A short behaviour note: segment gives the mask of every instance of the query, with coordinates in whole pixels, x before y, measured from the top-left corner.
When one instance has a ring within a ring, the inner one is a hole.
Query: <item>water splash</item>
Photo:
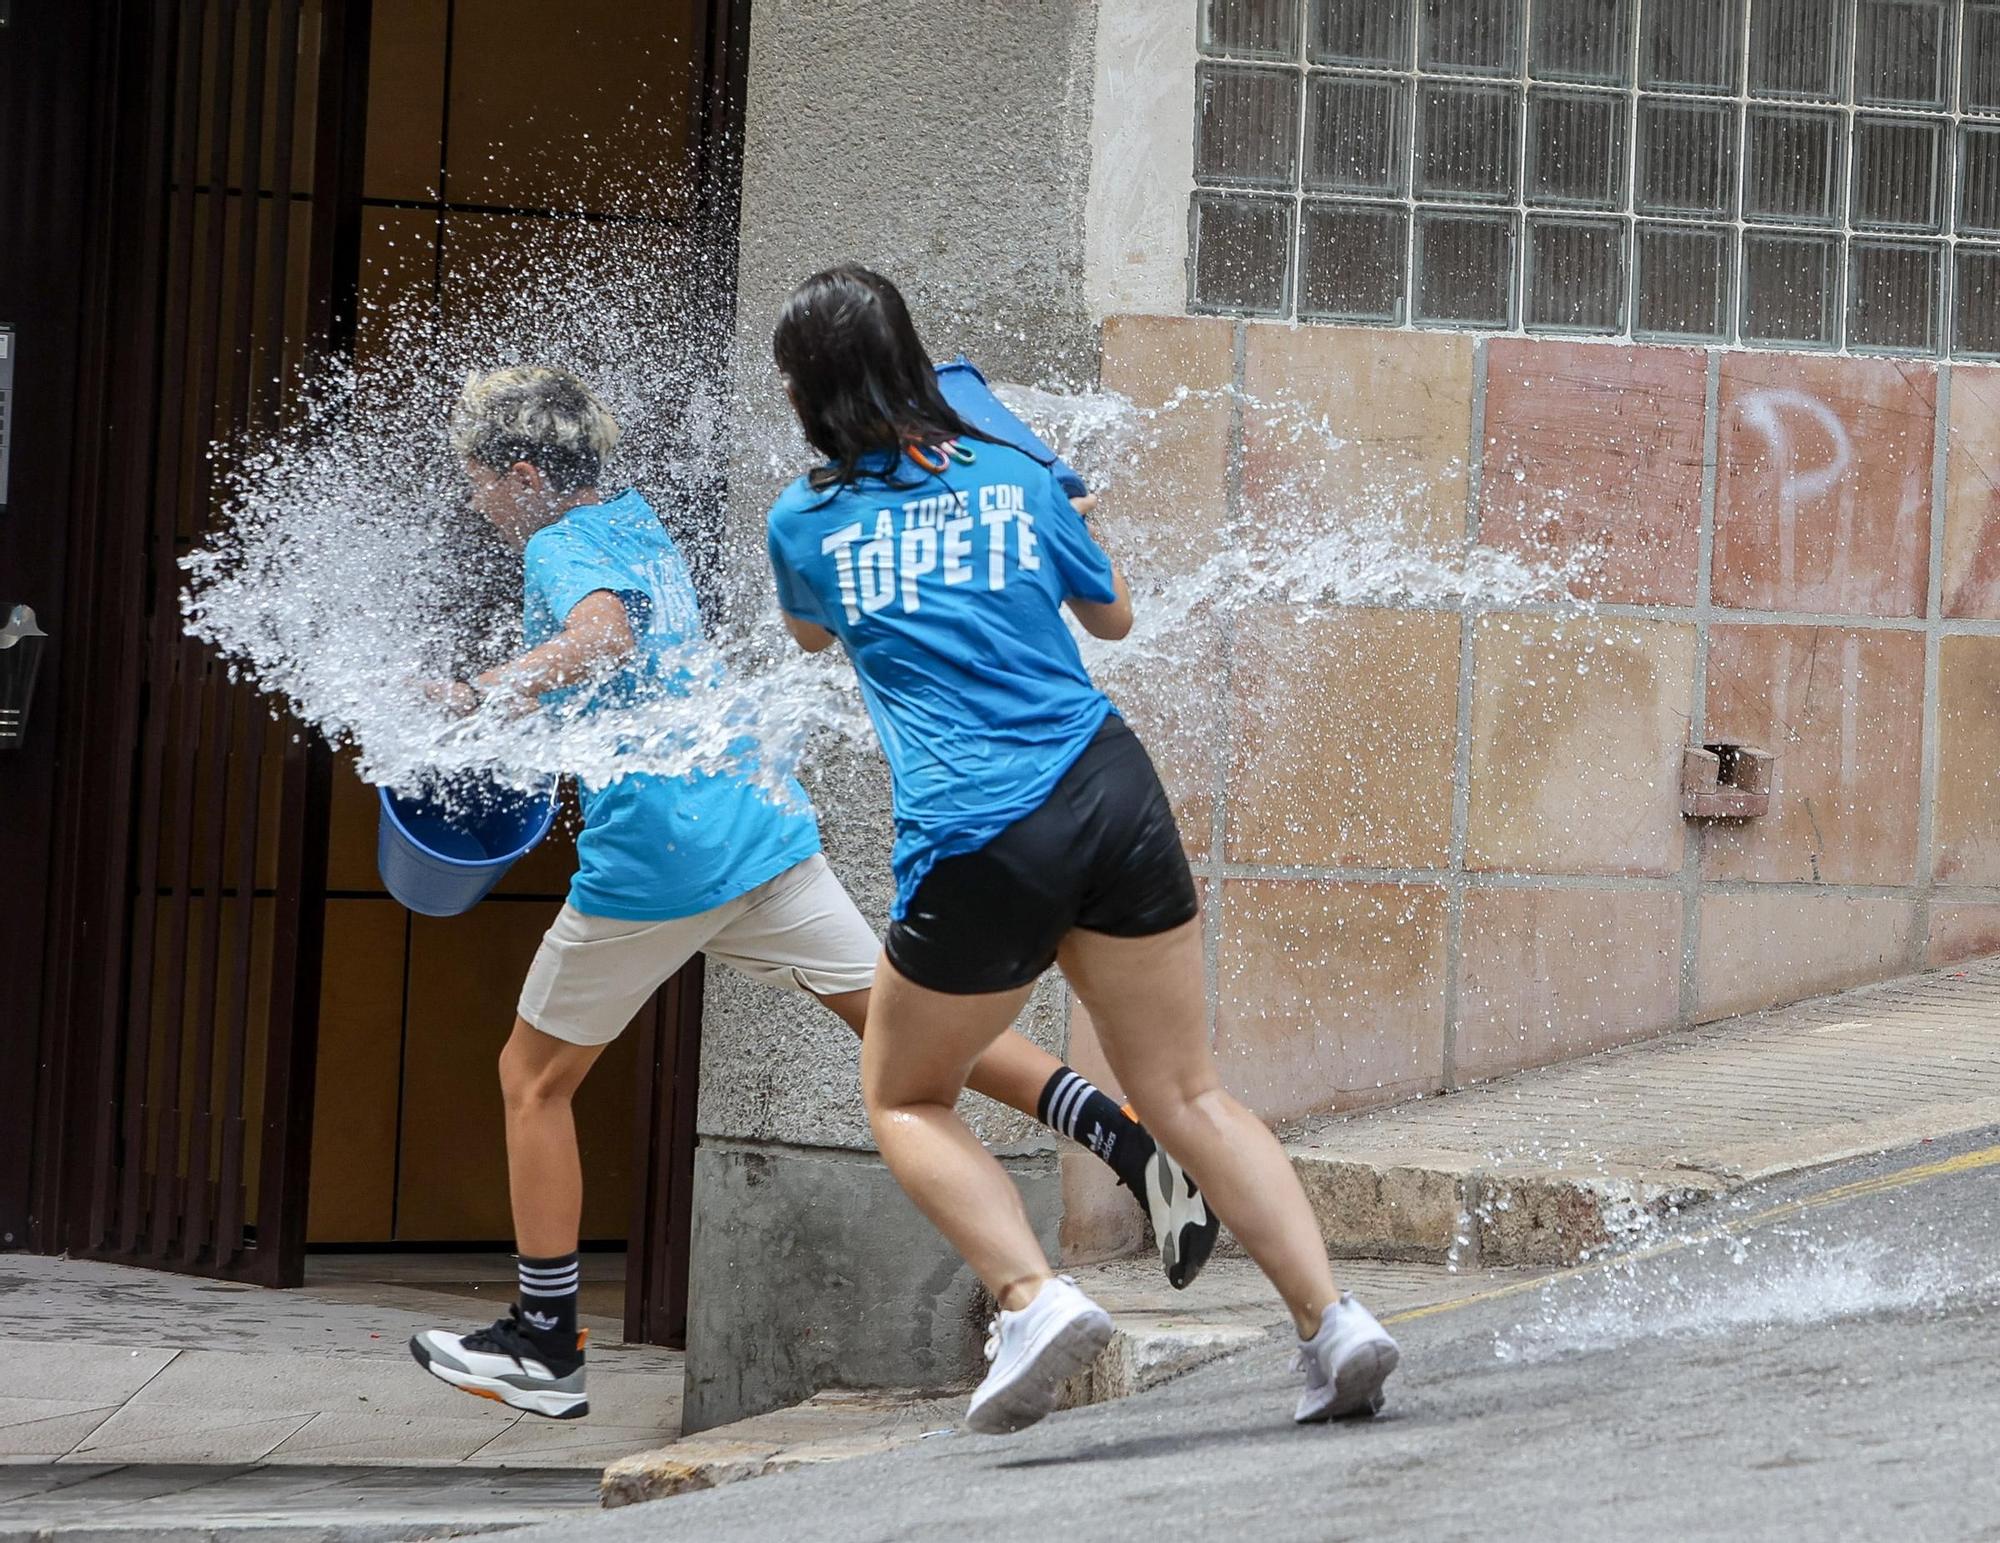
[[[1811,1325],[1884,1313],[1930,1311],[1973,1297],[1991,1295],[2000,1283],[1990,1262],[1965,1253],[1942,1252],[1921,1256],[1868,1239],[1825,1240],[1807,1232],[1786,1232],[1752,1240],[1724,1234],[1665,1258],[1628,1260],[1595,1274],[1552,1281],[1540,1293],[1536,1315],[1494,1338],[1494,1351],[1500,1360],[1534,1362],[1566,1354],[1617,1348],[1642,1339],[1712,1337],[1754,1330]]]
[[[425,295],[377,305],[364,316],[359,362],[313,379],[287,432],[268,442],[218,447],[228,494],[215,530],[187,560],[186,625],[333,742],[354,746],[365,779],[397,788],[438,785],[466,772],[526,788],[562,771],[602,782],[624,774],[744,769],[770,785],[834,745],[872,735],[845,661],[798,656],[777,625],[768,577],[727,540],[719,493],[729,466],[769,466],[781,481],[807,463],[796,429],[748,411],[730,393],[718,271],[701,248],[655,223],[575,220],[526,222],[508,236],[508,275],[455,274],[481,300],[440,314]],[[1302,405],[1183,390],[1155,409],[1110,393],[1011,387],[1002,392],[1104,495],[1099,530],[1130,576],[1141,620],[1122,644],[1085,643],[1092,670],[1144,729],[1174,739],[1213,737],[1231,683],[1214,659],[1216,641],[1278,606],[1296,623],[1361,607],[1451,610],[1561,600],[1576,574],[1461,542],[1442,550],[1415,535],[1411,516],[1436,490],[1410,473],[1361,477],[1330,498],[1310,476],[1243,488],[1220,505],[1194,487],[1163,503],[1159,468],[1198,461],[1219,406],[1307,468],[1344,450],[1322,419]],[[467,678],[520,650],[519,563],[464,506],[463,474],[444,442],[444,415],[468,373],[520,361],[570,368],[599,391],[627,431],[603,482],[647,492],[697,571],[709,631],[683,661],[701,683],[685,697],[660,692],[585,716],[509,715],[498,703],[456,719],[425,697],[424,682]]]

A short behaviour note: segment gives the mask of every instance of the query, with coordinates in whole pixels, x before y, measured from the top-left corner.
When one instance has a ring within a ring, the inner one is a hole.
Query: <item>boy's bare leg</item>
[[[965,1079],[965,1087],[1034,1118],[1038,1118],[1038,1102],[1051,1077],[1063,1069],[1062,1061],[1015,1030],[998,1037],[978,1059]],[[864,990],[817,998],[860,1036],[867,1021],[871,991]]]
[[[910,1197],[980,1277],[1003,1309],[1020,1310],[1029,1304],[1052,1275],[1014,1183],[958,1117],[954,1107],[974,1062],[1005,1032],[1033,988],[972,996],[940,994],[908,982],[885,959],[879,967],[862,1046],[860,1079],[874,1137],[885,1163]]]
[[[573,1094],[605,1046],[578,1046],[545,1034],[518,1017],[498,1063],[504,1101],[510,1191],[517,1252],[533,1260],[570,1255],[578,1250],[582,1202],[582,1176],[572,1108]]]
[[[1154,1139],[1199,1179],[1214,1209],[1278,1290],[1304,1339],[1317,1332],[1324,1308],[1336,1299],[1333,1276],[1313,1211],[1282,1148],[1266,1126],[1221,1087],[1208,1042],[1199,922],[1145,938],[1120,938],[1078,929],[1062,944],[1059,963],[1092,1017],[1108,1060]]]

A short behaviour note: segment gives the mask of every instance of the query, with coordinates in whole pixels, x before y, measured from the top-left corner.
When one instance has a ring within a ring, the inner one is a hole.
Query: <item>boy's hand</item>
[[[441,707],[454,716],[468,716],[477,711],[480,704],[480,694],[468,683],[456,681],[422,681],[420,688],[426,700]]]
[[[539,702],[523,689],[517,663],[488,671],[475,678],[471,686],[477,700],[493,700],[502,718],[510,720],[526,716],[538,710]]]

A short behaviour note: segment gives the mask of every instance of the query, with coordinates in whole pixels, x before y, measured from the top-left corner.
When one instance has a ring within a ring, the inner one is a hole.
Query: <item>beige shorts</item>
[[[652,994],[699,951],[762,981],[826,997],[871,987],[879,948],[878,939],[822,856],[816,854],[745,894],[703,913],[659,922],[638,922],[588,915],[565,905],[540,946],[524,983],[518,1010],[522,1019],[545,1034],[578,1045],[601,1045],[616,1039]]]

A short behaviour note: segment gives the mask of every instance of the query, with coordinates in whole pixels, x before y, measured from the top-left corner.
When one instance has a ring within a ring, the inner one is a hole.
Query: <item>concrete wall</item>
[[[1374,525],[1403,552],[1458,565],[1473,548],[1576,570],[1563,604],[1197,605],[1167,668],[1112,686],[1164,765],[1207,896],[1214,1039],[1229,1083],[1274,1122],[1395,1100],[2000,946],[2000,790],[1991,777],[2000,722],[2000,584],[1992,579],[2000,372],[1990,366],[1261,323],[1186,315],[1198,4],[1102,0],[1086,278],[1104,330],[1100,383],[1159,413],[1146,422],[1100,517],[1136,575],[1168,590],[1217,555],[1263,554]],[[1698,825],[1680,815],[1680,747],[1707,739],[1757,744],[1777,754],[1771,813],[1744,825]],[[1087,1023],[1077,1024],[1070,1059],[1098,1067]],[[1085,1228],[1074,1184],[1066,1230]]]
[[[762,516],[775,489],[809,463],[769,364],[769,329],[789,288],[816,269],[852,258],[879,268],[901,284],[935,354],[964,351],[1007,378],[1089,380],[1096,374],[1097,330],[1083,280],[1095,8],[1082,0],[759,0],[752,13],[739,288],[739,455],[732,474],[731,589],[769,607]],[[822,1010],[712,967],[707,984],[686,1416],[690,1431],[803,1397],[823,1385],[936,1385],[971,1376],[980,1362],[975,1283],[872,1157],[850,1036]],[[878,925],[890,900],[888,785],[873,750],[821,769],[813,779],[831,861]],[[969,1098],[976,1128],[1010,1160],[1053,1247],[1060,1199],[1053,1143],[1034,1123]],[[1066,1002],[1054,982],[1031,1005],[1023,1026],[1060,1051],[1066,1035]]]
[[[1531,603],[1419,601],[1367,607],[1275,603],[1222,610],[1200,635],[1214,710],[1190,716],[1186,675],[1124,699],[1132,715],[1172,725],[1153,736],[1208,895],[1216,1046],[1228,1084],[1275,1123],[1409,1097],[2000,947],[1999,582],[1993,577],[2000,372],[1994,367],[1143,316],[1106,323],[1103,382],[1153,406],[1183,387],[1236,388],[1176,409],[1130,479],[1106,491],[1103,518],[1163,581],[1216,550],[1295,542],[1387,514],[1402,549],[1453,563],[1474,546],[1574,575]],[[1681,815],[1681,747],[1715,739],[1767,748],[1777,756],[1770,813],[1749,822],[1704,825]]]

